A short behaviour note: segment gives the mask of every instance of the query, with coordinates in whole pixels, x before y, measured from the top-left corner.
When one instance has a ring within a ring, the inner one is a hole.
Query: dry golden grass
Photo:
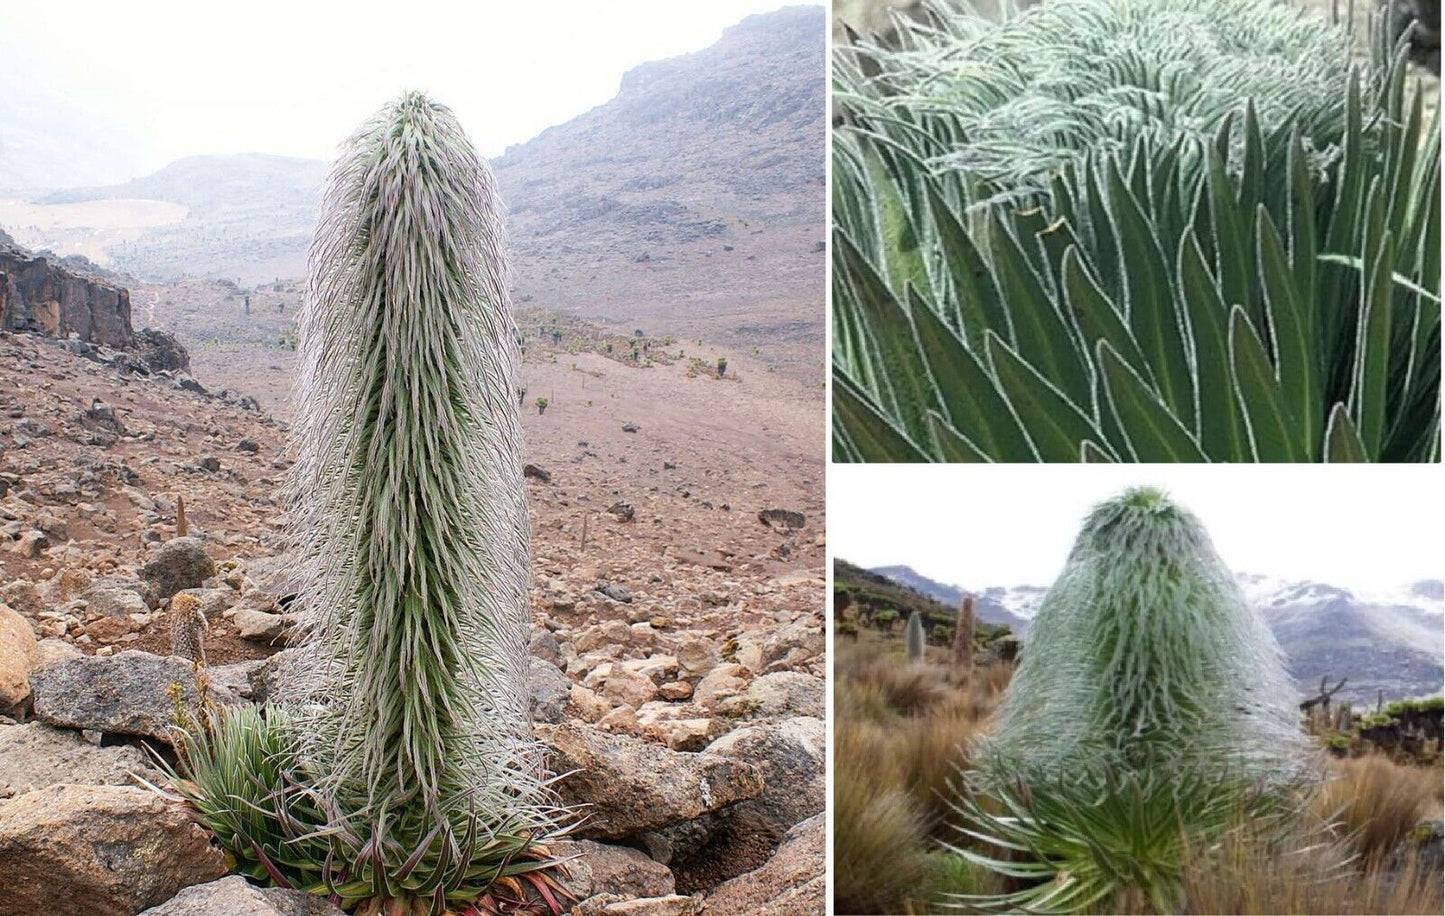
[[[900,642],[865,634],[855,646],[837,647],[835,690],[835,905],[837,913],[926,913],[942,888],[956,889],[960,881],[977,879],[959,875],[953,858],[939,854],[936,840],[946,832],[947,799],[957,768],[966,764],[965,747],[971,737],[984,728],[1011,673],[1009,666],[983,666],[963,685],[947,666],[928,663],[910,666],[903,660]]]
[[[1445,906],[1440,874],[1425,872],[1413,855],[1404,855],[1394,868],[1376,867],[1361,871],[1348,845],[1331,842],[1319,834],[1289,837],[1284,843],[1235,834],[1186,868],[1183,877],[1183,905],[1178,912],[1188,914],[1408,914],[1439,914]]]
[[[959,767],[967,767],[967,744],[990,726],[990,718],[1013,672],[1010,665],[980,666],[967,679],[935,653],[923,664],[907,665],[899,641],[864,632],[857,643],[835,647],[835,907],[838,914],[939,912],[939,898],[950,893],[997,893],[1001,881],[940,850],[939,840],[954,840],[947,800]],[[1297,835],[1261,837],[1243,829],[1196,856],[1183,877],[1181,913],[1364,913],[1399,914],[1442,912],[1441,873],[1429,873],[1415,862],[1407,836],[1420,820],[1441,817],[1442,768],[1401,765],[1381,756],[1329,761],[1332,778],[1323,785]],[[1104,905],[1103,912],[1149,913],[1141,901],[1120,897]]]
[[[1439,765],[1427,768],[1400,765],[1383,756],[1375,756],[1332,761],[1330,776],[1315,802],[1314,811],[1321,819],[1337,823],[1340,831],[1368,864],[1378,865],[1421,820],[1438,815],[1442,790],[1442,771]]]

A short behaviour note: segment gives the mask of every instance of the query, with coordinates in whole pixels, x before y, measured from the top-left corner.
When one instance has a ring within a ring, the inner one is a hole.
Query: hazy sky
[[[152,168],[184,155],[254,151],[323,158],[369,113],[402,90],[420,88],[455,109],[484,155],[492,156],[613,97],[624,72],[640,63],[699,50],[715,42],[725,28],[748,15],[788,5],[780,0],[551,0],[547,3],[408,0],[387,3],[256,0],[242,4],[216,4],[184,0],[147,0],[141,4],[107,0],[0,2],[0,52],[21,55],[33,76],[87,108],[133,129]]]
[[[1445,494],[1433,465],[1355,466],[1247,466],[995,465],[983,471],[956,466],[842,466],[831,467],[827,484],[829,542],[836,556],[864,566],[905,564],[934,579],[971,588],[1050,584],[1063,564],[1082,519],[1092,506],[1132,485],[1159,485],[1202,519],[1223,559],[1236,571],[1314,580],[1352,589],[1386,589],[1445,573],[1445,540],[1439,524],[1445,509]]]

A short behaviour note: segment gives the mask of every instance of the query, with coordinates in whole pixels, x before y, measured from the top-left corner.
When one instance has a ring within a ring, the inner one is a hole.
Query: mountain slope
[[[305,258],[326,163],[316,160],[256,154],[194,156],[175,161],[155,173],[114,186],[60,190],[44,196],[36,203],[61,205],[101,200],[160,200],[187,206],[187,219],[177,223],[155,227],[111,254],[116,268],[150,279],[175,280],[189,276],[238,279],[249,284],[304,275]]]
[[[1321,677],[1349,679],[1339,696],[1358,702],[1373,702],[1381,690],[1387,699],[1440,693],[1445,679],[1445,610],[1442,606],[1445,584],[1438,580],[1422,580],[1390,593],[1365,594],[1317,582],[1282,580],[1242,573],[1238,578],[1248,600],[1261,613],[1288,658],[1290,670],[1302,692],[1316,689]],[[1016,632],[1025,633],[1046,588],[1032,586],[982,588],[975,592],[980,620],[1010,624]],[[907,566],[874,567],[870,573],[955,608],[965,591],[962,587],[932,580]]]
[[[824,337],[825,14],[821,6],[787,8],[743,20],[703,51],[638,66],[625,75],[615,99],[511,149],[493,162],[508,207],[517,303],[571,313],[618,328],[710,344],[688,354],[706,359],[759,347],[766,362],[821,383],[820,353]],[[146,280],[233,279],[246,286],[301,277],[325,162],[253,154],[191,157],[124,184],[62,191],[43,198],[54,205],[101,200],[158,200],[184,204],[189,214],[180,223],[141,227],[109,251],[111,266]]]
[[[793,359],[813,362],[822,343],[825,103],[825,13],[813,5],[752,16],[728,30],[717,44],[697,53],[642,65],[625,74],[617,98],[510,150],[493,164],[511,209],[510,230],[518,258],[516,274],[519,294],[546,306],[608,321],[641,323],[648,331],[750,346],[791,345]]]
[[[1027,631],[1028,619],[1032,614],[1032,605],[1028,609],[1028,614],[1018,614],[1018,604],[1014,590],[991,588],[975,593],[977,619],[996,624],[1007,624],[1017,632]],[[958,608],[966,591],[960,587],[946,584],[924,576],[907,566],[872,567],[872,572],[904,585],[939,601],[952,608]],[[1024,591],[1036,591],[1035,602],[1042,597],[1042,589]]]

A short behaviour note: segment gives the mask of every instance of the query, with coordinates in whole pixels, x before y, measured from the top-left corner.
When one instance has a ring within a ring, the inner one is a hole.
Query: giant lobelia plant
[[[564,813],[554,808],[529,720],[525,685],[528,629],[529,533],[520,462],[516,333],[510,313],[500,208],[493,177],[448,109],[410,93],[384,108],[349,139],[328,178],[312,251],[310,287],[301,329],[303,358],[292,530],[305,583],[300,599],[309,640],[304,663],[281,691],[285,709],[218,713],[183,740],[181,793],[197,808],[244,874],[322,894],[357,912],[424,914],[493,912],[522,907],[561,908],[546,844]]]
[[[1353,65],[1345,31],[1271,0],[1058,0],[997,23],[954,14],[904,28],[900,48],[859,47],[835,55],[835,95],[843,125],[834,132],[833,381],[835,458],[856,461],[1417,461],[1439,458],[1439,116],[1407,81],[1406,48],[1374,41],[1368,64]]]
[[[968,774],[957,804],[960,834],[993,849],[991,855],[958,845],[964,858],[1024,882],[1021,889],[995,897],[954,901],[962,905],[1073,913],[1133,891],[1159,912],[1172,911],[1182,867],[1189,857],[1239,821],[1284,823],[1312,772],[1298,719],[1298,702],[1277,644],[1216,553],[1198,519],[1156,490],[1141,487],[1098,506],[1086,520],[1062,572],[1048,592],[1030,628],[1028,644],[998,713],[994,733],[971,749],[976,770]]]

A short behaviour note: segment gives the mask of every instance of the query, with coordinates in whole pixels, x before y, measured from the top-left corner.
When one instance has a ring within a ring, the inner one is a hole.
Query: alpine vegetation
[[[910,615],[905,628],[905,650],[907,661],[911,664],[918,664],[924,662],[925,654],[926,638],[922,619],[919,612],[915,611]]]
[[[1134,489],[1097,507],[1085,522],[1062,572],[1040,605],[1026,650],[998,713],[994,733],[971,748],[976,767],[956,807],[965,836],[1029,854],[1027,861],[1002,861],[962,849],[960,855],[1002,873],[1039,882],[1018,892],[969,905],[1021,906],[1029,910],[1076,912],[1122,891],[1136,891],[1159,912],[1169,912],[1185,860],[1242,817],[1257,825],[1285,819],[1313,770],[1298,722],[1298,701],[1276,642],[1216,553],[1198,519],[1154,489]],[[980,803],[974,792],[991,795],[1006,811],[1000,816]]]
[[[521,474],[516,332],[510,313],[499,201],[492,176],[449,110],[413,92],[386,106],[349,139],[328,178],[311,255],[309,296],[300,329],[303,356],[291,530],[299,550],[308,661],[282,692],[286,708],[260,716],[224,714],[188,742],[183,767],[194,788],[184,791],[245,873],[319,893],[361,913],[444,914],[561,908],[546,844],[560,822],[530,728],[525,681],[528,625],[529,533]]]
[[[1268,0],[1060,0],[997,22],[940,12],[932,24],[903,25],[899,49],[859,46],[835,54],[834,83],[842,124],[834,133],[834,452],[841,461],[1419,461],[1439,458],[1439,114],[1407,80],[1406,47],[1375,40],[1367,63],[1352,64],[1348,33],[1306,12]]]

